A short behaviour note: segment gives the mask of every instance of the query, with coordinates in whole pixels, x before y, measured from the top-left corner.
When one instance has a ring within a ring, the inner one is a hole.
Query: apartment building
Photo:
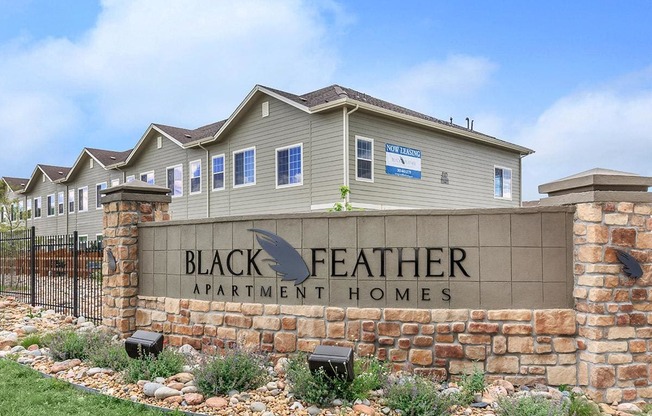
[[[437,119],[338,85],[333,85],[300,96],[263,86],[255,86],[229,118],[195,129],[188,129],[152,123],[131,150],[121,152],[84,148],[71,168],[38,165],[24,188],[16,192],[28,215],[28,225],[35,224],[39,233],[68,233],[74,230],[92,240],[102,233],[99,196],[104,188],[136,179],[171,189],[172,202],[170,207],[172,219],[182,219],[268,213],[324,211],[340,200],[340,185],[349,186],[347,201],[355,208],[370,210],[420,208],[443,209],[515,207],[521,203],[521,159],[534,151],[458,125]]]

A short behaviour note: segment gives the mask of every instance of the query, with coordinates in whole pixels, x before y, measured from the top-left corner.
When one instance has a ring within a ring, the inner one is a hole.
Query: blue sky
[[[0,0],[0,157],[1,175],[29,177],[36,163],[70,166],[84,146],[123,150],[133,147],[152,121],[190,128],[227,118],[256,83],[300,94],[335,82],[434,116],[464,124],[467,116],[475,120],[476,130],[535,149],[536,153],[524,159],[524,199],[537,199],[540,184],[598,166],[652,176],[652,24],[652,1],[556,1],[538,2],[509,1],[489,2],[451,1],[227,1],[107,0],[102,2],[66,0]]]

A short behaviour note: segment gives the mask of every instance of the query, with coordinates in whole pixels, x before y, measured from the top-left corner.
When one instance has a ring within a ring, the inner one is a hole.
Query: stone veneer
[[[374,355],[381,359],[388,359],[396,369],[412,368],[417,372],[426,372],[442,378],[467,372],[475,365],[483,369],[490,378],[504,378],[516,384],[548,383],[553,385],[576,384],[576,336],[575,311],[567,309],[529,310],[507,310],[356,308],[252,304],[139,296],[136,317],[137,328],[164,333],[169,344],[177,346],[189,344],[196,348],[210,351],[230,343],[261,348],[278,356],[298,351],[311,352],[320,344],[352,347],[361,356]]]
[[[577,204],[574,225],[575,267],[575,295],[578,327],[578,343],[587,347],[578,354],[578,383],[596,400],[601,402],[626,401],[652,398],[652,372],[649,367],[652,360],[652,292],[649,288],[652,283],[651,265],[652,257],[652,203],[618,203],[605,202]],[[617,259],[615,249],[619,249],[630,253],[642,264],[644,271],[643,277],[636,279],[625,277],[622,272],[622,266]]]

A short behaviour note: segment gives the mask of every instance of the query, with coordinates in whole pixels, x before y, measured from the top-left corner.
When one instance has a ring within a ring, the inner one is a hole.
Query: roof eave
[[[528,155],[534,153],[534,150],[525,147],[491,138],[471,131],[462,131],[456,128],[442,124],[433,122],[409,115],[398,113],[394,111],[378,107],[371,104],[348,98],[338,100],[316,106],[310,108],[311,112],[315,113],[327,110],[343,105],[352,105],[368,111],[377,113],[396,118],[431,128],[464,138],[474,140],[485,144],[518,152],[522,155]]]

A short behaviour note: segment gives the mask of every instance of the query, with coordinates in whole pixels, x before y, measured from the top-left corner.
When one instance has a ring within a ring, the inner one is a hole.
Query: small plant
[[[500,416],[567,416],[568,414],[563,404],[556,402],[550,401],[540,397],[526,396],[516,398],[500,398],[496,410],[496,414]]]
[[[99,348],[89,351],[88,356],[89,361],[96,367],[109,368],[118,371],[123,371],[129,366],[130,360],[123,345],[117,342],[109,345],[104,348]]]
[[[41,335],[34,333],[36,334],[30,334],[21,340],[20,345],[26,349],[33,345],[37,345],[40,347],[44,346],[44,343],[42,339]]]
[[[349,211],[353,210],[352,205],[346,201],[347,195],[350,194],[350,189],[347,185],[342,185],[339,189],[340,191],[342,202],[338,202],[334,204],[333,208],[329,209],[330,212]]]
[[[50,354],[54,360],[59,361],[71,359],[85,359],[87,355],[86,341],[84,337],[72,330],[65,330],[53,333],[49,341]]]
[[[486,384],[484,372],[474,365],[473,371],[463,375],[459,384],[461,392],[457,398],[460,403],[465,405],[474,402],[474,395],[482,394],[486,388]]]
[[[400,379],[393,382],[387,387],[386,392],[387,403],[389,407],[400,411],[403,416],[446,416],[450,414],[451,400],[448,396],[439,394],[437,387],[434,383],[429,380],[419,376],[412,376],[414,377]]]
[[[322,405],[327,405],[333,400],[337,398],[349,401],[366,398],[371,390],[377,390],[385,384],[388,372],[386,364],[374,358],[363,358],[354,361],[354,371],[356,375],[351,382],[344,377],[329,377],[322,368],[313,373],[308,368],[305,355],[300,354],[289,360],[287,375],[292,384],[292,389],[296,396],[311,404]]]
[[[235,348],[226,350],[224,355],[210,358],[205,364],[200,366],[195,372],[195,380],[200,391],[206,395],[214,395],[225,394],[232,390],[240,391],[258,388],[264,384],[267,379],[267,373],[265,369],[263,356],[244,350]]]
[[[590,401],[582,395],[571,393],[569,397],[569,401],[567,403],[567,414],[570,416],[600,416],[600,410],[598,406],[594,403]]]
[[[124,380],[129,383],[134,383],[140,380],[152,380],[158,377],[162,377],[166,378],[181,372],[186,359],[183,354],[170,349],[164,349],[157,357],[150,354],[144,355],[137,359],[130,360],[124,372]]]

